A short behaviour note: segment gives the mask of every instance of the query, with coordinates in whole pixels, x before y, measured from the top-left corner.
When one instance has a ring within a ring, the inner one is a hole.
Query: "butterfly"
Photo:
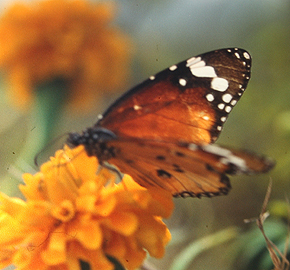
[[[173,196],[210,197],[228,193],[231,187],[228,175],[260,173],[269,171],[274,165],[274,161],[269,158],[246,152],[218,146],[213,144],[217,139],[228,116],[244,92],[250,78],[251,62],[251,56],[247,51],[237,48],[228,48],[209,52],[190,58],[156,74],[130,90],[118,99],[100,116],[96,124],[81,133],[70,133],[67,142],[72,148],[83,144],[88,156],[97,156],[101,165],[105,166],[106,162],[114,165],[123,173],[129,174],[136,182],[145,187],[155,186],[170,191]]]

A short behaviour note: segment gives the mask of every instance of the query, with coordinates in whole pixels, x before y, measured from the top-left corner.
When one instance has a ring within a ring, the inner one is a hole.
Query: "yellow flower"
[[[33,99],[33,92],[36,86],[46,81],[57,79],[63,79],[69,86],[71,104],[77,106],[88,106],[93,104],[96,98],[97,92],[116,89],[124,86],[129,70],[129,60],[132,49],[129,39],[116,28],[110,25],[115,13],[116,6],[111,3],[91,3],[84,0],[46,0],[44,1],[34,1],[30,3],[16,3],[7,10],[0,19],[0,66],[5,72],[10,88],[9,95],[16,105],[24,108],[28,107]]]
[[[0,204],[0,268],[5,267],[10,264],[16,265],[18,269],[27,270],[80,269],[80,259],[90,264],[92,270],[113,269],[113,264],[109,261],[107,256],[113,257],[129,270],[137,268],[143,261],[146,256],[146,251],[152,256],[159,258],[163,256],[165,246],[170,239],[170,234],[162,219],[170,216],[173,206],[171,194],[166,191],[155,189],[146,189],[140,186],[129,176],[125,175],[120,183],[116,184],[114,174],[106,168],[100,169],[96,158],[87,156],[82,146],[73,149],[65,148],[56,152],[55,156],[48,162],[42,165],[40,171],[34,175],[24,174],[25,185],[20,186],[22,193],[26,197],[26,201],[16,198],[10,198],[0,193],[1,206]]]

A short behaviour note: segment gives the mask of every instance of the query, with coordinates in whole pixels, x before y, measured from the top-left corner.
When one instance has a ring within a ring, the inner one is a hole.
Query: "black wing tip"
[[[223,48],[216,51],[220,51],[219,50],[221,51],[225,51],[229,53],[234,53],[236,52],[240,54],[249,61],[251,61],[252,58],[251,57],[250,53],[246,50],[242,48],[238,47],[229,47],[227,48]]]
[[[226,48],[222,48],[214,50],[213,51],[201,54],[202,55],[209,53],[215,52],[216,53],[220,52],[221,53],[230,53],[228,54],[238,53],[240,57],[242,57],[247,63],[251,63],[252,59],[251,54],[250,55],[249,51],[239,47],[228,47]]]

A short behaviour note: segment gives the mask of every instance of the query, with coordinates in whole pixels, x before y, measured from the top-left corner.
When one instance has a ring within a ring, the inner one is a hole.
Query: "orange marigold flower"
[[[20,186],[22,192],[26,198],[26,202],[17,198],[10,198],[3,194],[0,194],[0,255],[0,268],[14,263],[19,269],[26,270],[80,269],[80,260],[89,263],[92,270],[113,269],[113,264],[108,260],[107,256],[113,257],[129,270],[137,268],[143,261],[146,256],[146,250],[152,256],[159,258],[163,256],[165,246],[170,239],[170,234],[162,219],[170,216],[173,206],[171,194],[166,191],[153,189],[148,190],[140,186],[129,176],[125,175],[122,181],[118,184],[114,183],[115,175],[107,169],[103,168],[98,171],[99,165],[96,158],[87,156],[82,146],[73,149],[65,148],[56,152],[55,156],[48,162],[42,165],[40,171],[34,175],[24,174],[25,185]]]
[[[129,62],[132,49],[129,39],[116,28],[110,25],[115,13],[116,6],[111,3],[92,3],[85,0],[46,0],[44,1],[34,1],[30,3],[16,3],[6,10],[0,20],[0,67],[5,71],[10,88],[10,98],[19,106],[26,108],[33,99],[33,91],[35,87],[43,82],[61,78],[69,84],[70,97],[73,105],[83,105],[87,106],[95,100],[97,91],[112,90],[123,86],[129,72]]]

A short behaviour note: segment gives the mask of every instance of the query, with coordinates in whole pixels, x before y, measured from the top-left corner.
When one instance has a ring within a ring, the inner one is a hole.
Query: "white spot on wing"
[[[196,64],[197,63],[199,63],[199,65],[205,66],[205,62],[203,61],[201,61],[201,57],[193,57],[187,60],[187,65],[185,66],[189,67]]]
[[[239,53],[236,52],[235,55],[239,60],[240,58],[240,57]]]
[[[199,77],[213,78],[217,77],[217,76],[213,67],[209,66],[199,67],[197,68],[193,66],[190,67],[191,72],[194,76]]]
[[[154,80],[155,78],[155,76],[150,76],[149,78],[150,80]]]
[[[197,77],[207,77],[212,78],[217,77],[217,74],[215,72],[214,68],[210,66],[206,66],[206,65],[205,61],[201,60],[201,57],[193,57],[189,59],[188,58],[186,66],[190,68],[192,74]]]
[[[243,55],[246,59],[250,59],[250,55],[246,52],[244,52]]]
[[[219,103],[217,107],[221,110],[223,110],[225,106],[225,104],[224,103],[220,103],[220,105]]]
[[[226,165],[230,164],[234,164],[236,166],[241,170],[239,171],[247,171],[247,166],[245,160],[243,160],[243,159],[236,156],[235,156],[231,153],[232,154],[227,157],[222,158],[221,157],[220,162]]]
[[[240,171],[247,171],[247,166],[245,160],[244,160],[241,158],[234,155],[230,150],[222,148],[218,146],[212,145],[205,145],[204,147],[203,145],[203,150],[207,152],[211,153],[220,157],[219,161],[224,164],[226,165],[231,164],[235,165]]]
[[[177,65],[171,65],[173,66],[169,67],[169,70],[172,71],[176,70],[177,69]]]
[[[206,97],[206,99],[210,102],[214,101],[214,97],[213,94],[207,94]]]
[[[232,100],[230,104],[233,106],[235,106],[237,102],[237,100]]]
[[[142,107],[138,105],[134,105],[133,109],[134,107],[134,110],[138,110],[142,109]]]
[[[228,155],[232,154],[230,150],[222,148],[218,146],[212,145],[207,145],[203,146],[203,148],[206,152],[221,156],[230,156]]]
[[[211,88],[218,91],[222,92],[226,91],[229,85],[228,81],[226,79],[217,77],[215,78],[213,78],[211,82]]]
[[[233,107],[227,106],[226,105],[225,110],[228,114],[229,113],[231,112],[232,108]]]
[[[225,93],[222,97],[222,99],[225,103],[229,103],[232,99],[232,95],[228,93],[226,95]]]
[[[179,84],[182,86],[186,86],[187,82],[184,78],[180,78],[179,80]]]
[[[223,122],[225,122],[227,118],[228,117],[223,116],[219,119]]]

